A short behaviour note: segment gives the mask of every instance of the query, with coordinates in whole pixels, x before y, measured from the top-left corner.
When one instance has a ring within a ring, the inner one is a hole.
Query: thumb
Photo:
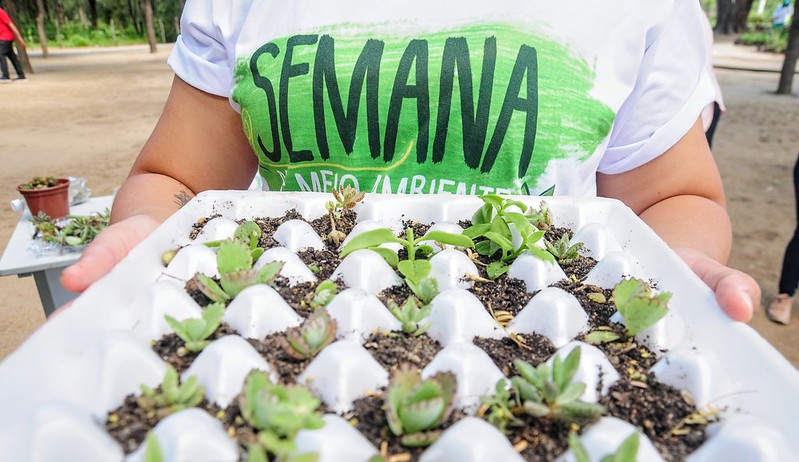
[[[148,216],[140,215],[131,217],[114,224],[103,230],[85,250],[78,262],[64,270],[61,276],[61,283],[64,288],[73,292],[81,292],[109,272],[120,261],[128,254],[131,249],[148,235],[158,226],[158,222]]]

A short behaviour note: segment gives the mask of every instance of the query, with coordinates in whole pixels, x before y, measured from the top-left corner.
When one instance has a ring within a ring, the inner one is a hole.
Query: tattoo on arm
[[[181,190],[180,192],[174,195],[174,202],[181,207],[182,207],[191,200],[191,198],[185,190]]]

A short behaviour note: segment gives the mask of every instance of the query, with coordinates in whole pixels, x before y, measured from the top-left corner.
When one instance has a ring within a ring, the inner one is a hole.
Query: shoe
[[[15,79],[14,78],[14,82],[19,83],[27,83],[28,81],[26,77],[19,77]]]
[[[779,294],[766,311],[767,316],[771,321],[785,325],[789,323],[793,306],[793,300],[792,296],[785,294]]]
[[[8,84],[12,83],[12,80],[8,79],[10,78],[3,77],[1,78],[0,79],[0,84]]]

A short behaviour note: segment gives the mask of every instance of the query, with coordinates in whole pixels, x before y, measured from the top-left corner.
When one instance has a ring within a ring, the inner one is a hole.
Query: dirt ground
[[[170,48],[162,45],[156,55],[149,54],[144,47],[121,47],[113,50],[53,51],[49,59],[32,58],[36,73],[29,76],[30,83],[0,86],[0,101],[3,109],[0,136],[0,245],[4,248],[19,218],[6,204],[19,196],[13,187],[32,176],[45,174],[86,177],[95,196],[110,194],[124,179],[134,159],[157,120],[168,92],[172,75],[165,63]],[[774,96],[778,74],[718,69],[717,74],[729,109],[718,126],[714,149],[726,187],[735,236],[731,265],[751,273],[763,287],[765,305],[774,298],[784,247],[795,226],[791,173],[799,146],[799,98]],[[0,359],[12,351],[45,320],[33,278],[0,277]],[[799,366],[799,319],[787,327],[773,324],[766,320],[761,309],[751,324],[795,365]]]

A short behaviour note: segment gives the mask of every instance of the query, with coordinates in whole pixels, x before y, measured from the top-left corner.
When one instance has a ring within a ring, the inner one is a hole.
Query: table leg
[[[43,308],[46,316],[48,317],[52,314],[54,310],[66,303],[75,299],[79,294],[68,291],[61,286],[60,281],[60,276],[65,267],[59,267],[35,272],[33,273]]]

